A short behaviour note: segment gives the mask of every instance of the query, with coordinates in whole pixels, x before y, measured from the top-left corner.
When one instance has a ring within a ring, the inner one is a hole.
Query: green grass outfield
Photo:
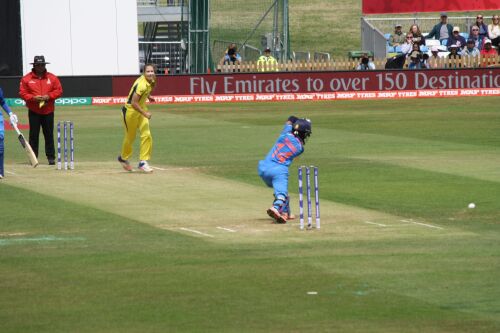
[[[12,130],[6,133],[6,178],[0,181],[0,332],[411,332],[500,332],[500,114],[498,97],[485,98],[419,99],[396,101],[353,101],[153,106],[152,130],[154,141],[153,174],[125,173],[116,161],[123,134],[119,106],[57,108],[56,119],[75,121],[76,170],[58,172],[41,158],[42,166],[30,168]],[[297,220],[285,225],[272,225],[265,212],[272,200],[272,191],[264,186],[256,173],[257,161],[266,155],[290,114],[312,118],[313,134],[302,157],[291,167],[290,186],[295,212],[297,205],[296,165],[303,164],[319,165],[322,218],[322,230],[300,231]],[[27,118],[25,109],[15,109],[24,124]],[[471,201],[478,205],[474,210],[466,207]]]

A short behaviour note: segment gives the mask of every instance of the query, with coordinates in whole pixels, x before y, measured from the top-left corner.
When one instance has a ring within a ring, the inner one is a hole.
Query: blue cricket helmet
[[[307,139],[312,133],[312,127],[311,122],[309,119],[303,118],[299,118],[293,123],[292,128],[292,134],[297,137],[305,144],[305,143]]]

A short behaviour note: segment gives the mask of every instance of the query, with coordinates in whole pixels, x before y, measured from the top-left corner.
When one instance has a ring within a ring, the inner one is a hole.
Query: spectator
[[[404,54],[399,54],[397,55],[392,57],[388,59],[387,59],[386,63],[384,67],[386,69],[403,69],[404,65],[406,61],[406,55]]]
[[[408,65],[408,69],[422,69],[422,55],[420,51],[413,51],[410,56],[410,60],[411,60],[410,64]]]
[[[409,32],[412,33],[413,37],[413,42],[414,44],[418,44],[420,46],[425,45],[425,39],[420,30],[418,25],[416,24],[415,24],[411,26]]]
[[[432,46],[431,51],[431,55],[427,62],[428,64],[428,68],[438,68],[438,59],[440,58],[439,55],[439,50],[438,46]]]
[[[447,13],[443,12],[442,12],[440,16],[440,22],[434,26],[430,33],[427,36],[428,39],[433,38],[439,39],[442,42],[444,39],[448,39],[452,34],[453,26],[447,23]]]
[[[496,64],[497,52],[492,46],[492,41],[489,39],[485,39],[483,48],[480,52],[481,58],[481,62],[483,67],[487,67]]]
[[[476,20],[473,26],[471,27],[469,35],[472,35],[474,27],[477,27],[478,29],[478,34],[481,38],[482,39],[486,37],[488,37],[488,26],[484,23],[483,19],[483,15],[479,14],[478,14],[476,18]]]
[[[492,24],[488,25],[488,36],[492,43],[492,46],[499,47],[500,39],[500,23],[499,16],[495,14],[492,18]]]
[[[396,24],[395,26],[395,30],[393,34],[391,34],[389,41],[389,45],[393,47],[399,46],[404,43],[405,39],[405,34],[403,34],[401,24]]]
[[[428,54],[426,53],[421,53],[421,68],[432,68],[430,67],[429,58],[430,58]]]
[[[439,53],[440,51],[438,46],[435,45],[431,47],[431,58],[439,58]]]
[[[484,42],[484,46],[482,50],[480,52],[481,55],[496,55],[496,51],[492,46],[492,41],[489,39],[485,39]]]
[[[413,36],[411,33],[407,33],[405,42],[401,45],[401,53],[407,55],[412,52],[413,46]]]
[[[38,158],[39,138],[40,127],[42,128],[45,141],[45,152],[49,165],[55,165],[55,153],[53,132],[54,126],[54,120],[55,100],[61,96],[63,92],[60,82],[57,76],[47,71],[45,57],[43,55],[34,57],[33,68],[31,72],[27,74],[21,79],[19,95],[26,103],[28,110],[29,123],[30,127],[29,136],[29,143],[34,153]]]
[[[241,57],[237,50],[237,48],[236,44],[232,43],[228,46],[228,47],[222,60],[223,65],[224,64],[240,64],[241,62]]]
[[[459,47],[457,45],[453,44],[451,45],[450,45],[448,58],[452,59],[453,58],[457,58],[461,56],[461,51]]]
[[[370,60],[367,54],[362,54],[364,55],[360,58],[360,62],[356,68],[356,70],[374,70],[376,69],[375,64],[371,61]]]
[[[412,49],[410,53],[414,51],[419,51],[420,53],[420,47],[418,43],[413,43],[412,45]]]
[[[466,41],[464,37],[460,35],[460,30],[458,26],[454,26],[452,36],[448,39],[447,46],[449,50],[451,49],[451,45],[456,45],[460,52],[466,45]]]
[[[472,40],[471,38],[467,40],[467,42],[466,46],[462,52],[463,55],[466,56],[474,57],[479,56],[480,52],[478,48],[475,46],[475,42],[473,38]]]
[[[449,68],[457,68],[461,67],[461,63],[459,60],[461,59],[460,48],[456,45],[454,44],[450,46],[449,50],[450,52],[448,56],[449,62]]]
[[[270,71],[278,71],[278,63],[276,59],[271,55],[271,50],[267,47],[264,51],[264,55],[261,55],[258,60],[257,63],[258,70],[261,72]]]
[[[474,42],[475,43],[475,47],[479,49],[477,50],[481,50],[483,45],[483,40],[484,38],[479,34],[479,30],[480,30],[478,26],[472,26],[471,29],[471,35],[470,33],[469,39],[472,39]]]

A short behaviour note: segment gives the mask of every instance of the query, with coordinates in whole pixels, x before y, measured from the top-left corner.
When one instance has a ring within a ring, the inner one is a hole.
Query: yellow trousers
[[[122,145],[121,156],[124,160],[128,160],[132,156],[133,150],[133,146],[136,136],[137,129],[139,129],[140,135],[140,154],[139,158],[146,161],[150,160],[152,151],[152,138],[149,126],[149,119],[148,119],[134,109],[124,107],[122,111],[124,123],[125,135]]]

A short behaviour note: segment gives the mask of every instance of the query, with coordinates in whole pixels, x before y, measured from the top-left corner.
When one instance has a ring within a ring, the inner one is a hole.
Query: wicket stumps
[[[64,165],[64,169],[68,171],[68,161],[69,163],[69,169],[72,170],[74,169],[74,126],[72,121],[59,121],[57,124],[57,169],[62,170],[61,152],[61,148],[63,149]],[[63,130],[61,133],[61,124]],[[63,142],[61,145],[61,137]],[[69,153],[67,152],[69,148]]]
[[[300,228],[302,231],[304,228],[304,214],[303,181],[303,171],[305,168],[306,180],[307,211],[308,217],[308,229],[312,228],[312,212],[311,189],[311,182],[310,178],[311,174],[311,168],[313,171],[313,182],[314,186],[315,206],[315,215],[316,229],[320,229],[320,217],[319,194],[318,167],[314,166],[299,166],[298,169],[299,202]]]

